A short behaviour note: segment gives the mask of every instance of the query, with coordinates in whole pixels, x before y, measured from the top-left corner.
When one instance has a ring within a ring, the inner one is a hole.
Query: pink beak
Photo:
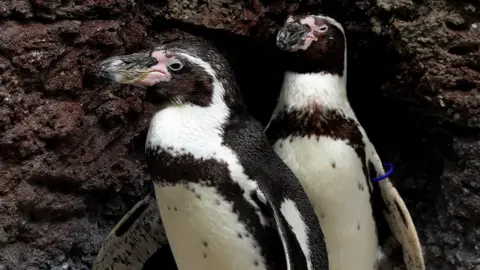
[[[99,63],[96,70],[98,75],[111,81],[122,84],[127,84],[144,87],[149,87],[163,81],[170,81],[171,75],[167,69],[168,63],[168,59],[163,51],[153,51],[151,54],[147,53],[137,53],[126,55],[116,56],[106,59]]]

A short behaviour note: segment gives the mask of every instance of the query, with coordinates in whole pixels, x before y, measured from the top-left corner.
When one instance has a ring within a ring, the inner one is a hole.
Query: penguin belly
[[[155,184],[155,191],[157,202],[170,246],[179,270],[227,270],[268,269],[258,250],[259,244],[248,231],[245,225],[240,223],[238,215],[234,213],[232,203],[220,195],[215,188],[202,185],[190,183],[159,187]]]
[[[369,192],[362,166],[362,162],[354,150],[345,141],[333,139],[329,137],[311,138],[295,137],[277,141],[274,145],[275,151],[291,169],[298,178],[312,203],[325,237],[330,267],[329,270],[371,270],[375,268],[379,250],[375,224],[372,214]]]

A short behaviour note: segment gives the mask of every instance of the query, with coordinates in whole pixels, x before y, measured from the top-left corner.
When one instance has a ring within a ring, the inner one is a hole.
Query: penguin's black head
[[[100,76],[116,83],[133,85],[147,88],[146,100],[154,104],[179,105],[192,105],[205,107],[210,105],[217,96],[217,102],[223,102],[231,106],[242,104],[237,84],[227,61],[214,47],[203,41],[184,41],[170,42],[146,52],[111,57],[99,63],[95,72]]]
[[[346,40],[344,30],[341,24],[332,18],[321,15],[294,15],[288,17],[284,25],[277,34],[276,41],[277,47],[286,53],[287,61],[287,69],[299,72],[324,72],[342,75],[344,70],[345,60]]]

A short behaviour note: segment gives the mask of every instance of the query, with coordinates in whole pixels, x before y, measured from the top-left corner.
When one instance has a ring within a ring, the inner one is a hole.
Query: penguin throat
[[[223,127],[226,123],[231,115],[232,111],[224,100],[225,90],[222,84],[215,80],[212,103],[205,107],[187,104],[179,105],[169,105],[164,107],[157,111],[150,122],[149,129],[147,136],[147,147],[170,147],[173,149],[182,149],[194,151],[196,147],[209,142],[209,137],[216,136],[220,136],[223,131]]]
[[[347,96],[346,89],[346,80],[344,76],[326,73],[310,73],[304,74],[287,71],[285,74],[277,108],[283,108],[287,109],[291,108],[303,110],[302,109],[310,108],[314,103],[315,105],[325,109],[333,109],[342,111],[346,110],[350,107]]]

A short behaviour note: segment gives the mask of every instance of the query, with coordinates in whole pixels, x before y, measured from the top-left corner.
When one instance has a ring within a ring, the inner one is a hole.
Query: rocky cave
[[[0,0],[0,270],[21,269],[90,269],[103,239],[120,219],[150,188],[150,180],[145,168],[143,147],[152,107],[143,101],[143,89],[98,83],[89,73],[94,64],[110,56],[133,52],[176,39],[202,38],[212,41],[227,57],[243,90],[251,114],[265,125],[274,107],[283,76],[274,42],[276,31],[288,14],[303,11],[322,13],[338,19],[346,28],[348,47],[348,90],[351,103],[384,162],[391,162],[396,166],[392,179],[409,208],[421,240],[428,269],[480,269],[480,66],[480,2],[476,0],[382,0],[255,1],[199,0],[194,1],[110,0]]]

